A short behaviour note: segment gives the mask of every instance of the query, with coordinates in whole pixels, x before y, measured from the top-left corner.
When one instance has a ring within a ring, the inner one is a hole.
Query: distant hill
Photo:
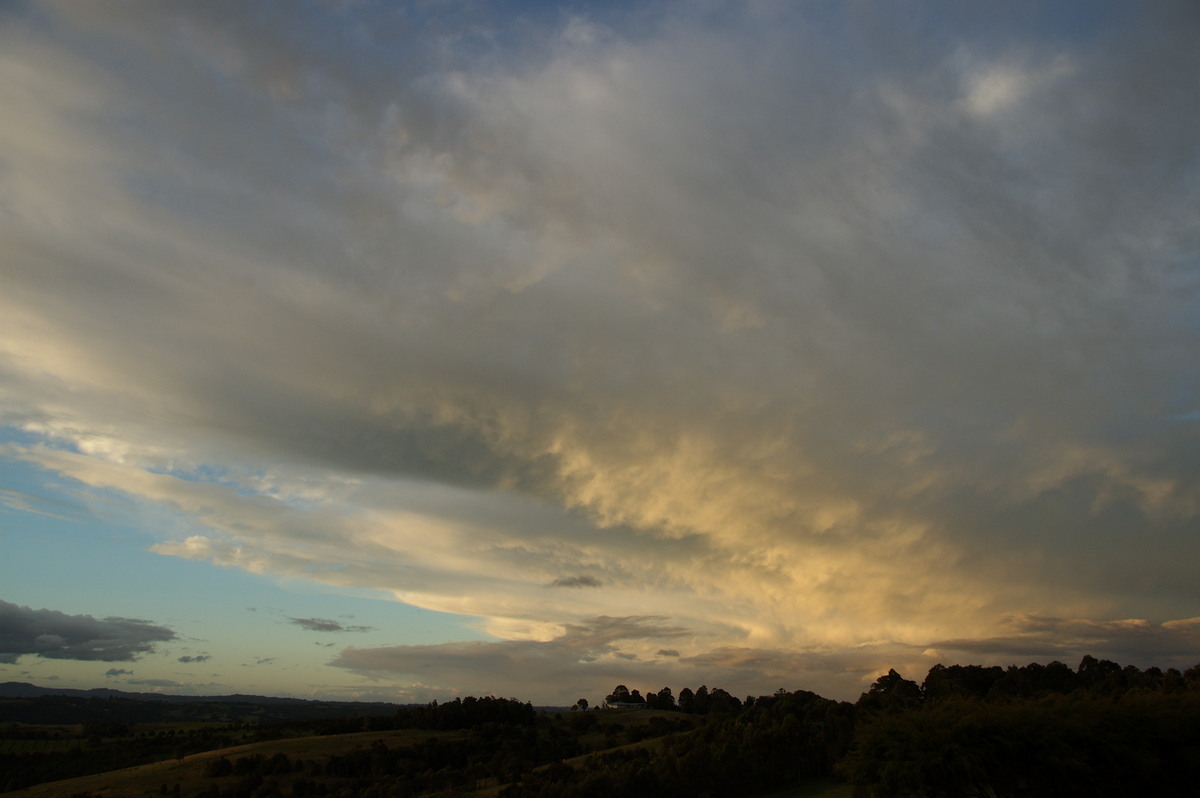
[[[184,720],[259,723],[346,717],[392,716],[404,705],[382,702],[344,702],[250,695],[200,696],[129,692],[106,688],[89,689],[49,688],[21,682],[0,683],[0,722],[50,724],[159,722]]]
[[[344,714],[389,714],[402,707],[419,706],[418,704],[399,704],[387,702],[348,702],[239,694],[221,695],[188,695],[124,691],[108,688],[77,689],[44,687],[28,683],[11,681],[0,683],[0,698],[35,698],[45,696],[54,696],[78,698],[111,698],[138,701],[159,701],[171,703],[234,703],[268,705],[338,707]],[[555,705],[539,705],[534,707],[537,711],[566,712],[570,707]]]
[[[61,696],[79,698],[113,698],[140,701],[156,701],[190,703],[238,703],[296,705],[337,705],[345,708],[362,707],[392,711],[403,705],[384,702],[342,702],[284,697],[276,697],[238,694],[209,696],[135,692],[124,691],[108,688],[78,689],[45,687],[22,682],[0,682],[0,698],[32,698],[44,696]]]

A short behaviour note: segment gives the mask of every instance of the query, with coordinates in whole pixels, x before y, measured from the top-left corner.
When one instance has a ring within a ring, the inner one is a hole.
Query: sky
[[[600,700],[613,688],[721,687],[738,696],[801,689],[852,701],[889,667],[919,681],[933,664],[1077,663],[1086,654],[1147,668],[1200,664],[1200,10],[1194,2],[869,2],[674,0],[640,3],[318,0],[234,2],[11,0],[0,7],[0,682],[200,694],[248,693],[409,702],[488,694],[557,705]]]

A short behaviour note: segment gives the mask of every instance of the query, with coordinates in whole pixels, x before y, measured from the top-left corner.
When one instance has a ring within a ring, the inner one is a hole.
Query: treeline
[[[498,724],[520,726],[532,726],[537,718],[537,713],[530,702],[521,702],[516,699],[490,696],[480,697],[469,696],[442,703],[434,701],[427,705],[400,708],[390,715],[311,720],[287,725],[290,730],[322,735],[340,734],[364,731],[382,731],[406,729],[446,730],[467,729],[486,724]]]
[[[705,684],[694,691],[686,687],[681,690],[677,701],[670,687],[665,687],[657,692],[649,691],[643,696],[638,689],[629,690],[625,685],[617,685],[604,701],[610,706],[641,705],[651,709],[676,710],[691,714],[707,715],[711,712],[716,713],[738,711],[744,706],[743,702],[721,688],[715,688],[710,691]],[[586,709],[587,701],[581,698],[575,706]],[[753,702],[754,698],[748,697],[748,702]]]
[[[709,716],[694,733],[667,737],[657,747],[628,749],[593,756],[578,768],[557,767],[535,772],[505,789],[504,796],[748,796],[831,774],[854,783],[862,794],[885,798],[972,796],[1125,796],[1134,794],[1193,795],[1200,780],[1200,665],[1187,671],[1127,667],[1087,656],[1075,671],[1060,662],[1019,667],[935,666],[920,685],[890,670],[853,704],[833,701],[802,691],[730,702],[722,690],[718,701],[687,708]],[[632,692],[620,686],[605,700],[611,705],[638,704]]]
[[[846,778],[885,798],[908,796],[1063,796],[1194,795],[1200,780],[1200,665],[1185,672],[1152,668],[1145,670],[1087,656],[1074,671],[1060,662],[1019,667],[935,666],[920,686],[892,671],[877,681],[856,705],[859,717],[854,743],[840,770]]]
[[[934,665],[921,684],[905,679],[893,670],[877,680],[855,705],[859,709],[872,710],[894,705],[913,706],[954,697],[969,697],[992,700],[1027,699],[1054,694],[1067,694],[1079,691],[1091,695],[1117,696],[1131,691],[1169,693],[1200,689],[1200,664],[1186,671],[1153,667],[1142,670],[1087,655],[1075,670],[1057,660],[1048,664],[1033,663],[1023,666]],[[737,712],[763,699],[749,696],[740,701],[723,689],[703,686],[694,691],[684,687],[676,700],[670,687],[644,693],[620,684],[605,699],[605,705],[621,707],[635,706],[697,714]],[[572,709],[588,709],[589,703],[581,698]]]
[[[1196,795],[1200,779],[1200,694],[1127,693],[1113,698],[1079,693],[1050,695],[1040,700],[990,701],[955,697],[921,708],[882,713],[862,725],[842,772],[855,783],[867,786],[875,796],[1066,796],[1113,797],[1137,795],[1179,796]]]
[[[496,724],[528,727],[533,726],[538,715],[530,703],[490,696],[480,697],[470,696],[443,703],[433,702],[425,706],[401,708],[394,715],[395,729],[419,729],[442,730],[466,729],[488,724]]]
[[[854,735],[854,705],[828,700],[808,691],[783,692],[756,698],[735,710],[712,712],[694,731],[666,736],[654,747],[623,748],[592,756],[576,769],[565,765],[532,772],[500,793],[504,798],[566,796],[639,796],[670,797],[751,795],[817,777],[832,775],[849,750]]]

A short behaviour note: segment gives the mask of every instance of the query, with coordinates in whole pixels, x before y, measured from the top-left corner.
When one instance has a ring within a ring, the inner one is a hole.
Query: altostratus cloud
[[[23,656],[30,655],[48,659],[99,661],[132,661],[155,650],[155,644],[176,639],[172,630],[145,620],[117,617],[95,618],[89,615],[70,615],[50,609],[33,609],[0,600],[0,662],[15,663]]]

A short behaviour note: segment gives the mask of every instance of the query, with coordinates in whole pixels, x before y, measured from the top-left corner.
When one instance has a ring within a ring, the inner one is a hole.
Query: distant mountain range
[[[107,688],[83,689],[53,688],[18,682],[0,683],[0,723],[64,724],[97,723],[184,722],[268,723],[339,718],[389,717],[394,715],[404,705],[382,702],[345,702],[238,694],[207,696],[130,692]]]
[[[392,703],[380,702],[344,702],[238,694],[206,696],[121,691],[109,688],[77,689],[44,687],[22,682],[0,682],[0,698],[34,698],[44,696],[58,696],[78,698],[111,698],[142,701],[157,701],[181,703],[244,703],[268,705],[339,705],[351,708],[378,710],[392,712],[402,705]]]
[[[66,688],[46,688],[26,682],[0,682],[0,698],[35,698],[39,696],[69,696],[75,698],[126,698],[131,701],[166,701],[181,702],[291,704],[344,704],[348,707],[380,707],[394,710],[402,705],[377,701],[318,701],[311,698],[283,698],[272,696],[248,696],[239,694],[226,696],[184,696],[168,694],[164,692],[130,692],[105,688],[93,688],[89,690],[74,690]]]

